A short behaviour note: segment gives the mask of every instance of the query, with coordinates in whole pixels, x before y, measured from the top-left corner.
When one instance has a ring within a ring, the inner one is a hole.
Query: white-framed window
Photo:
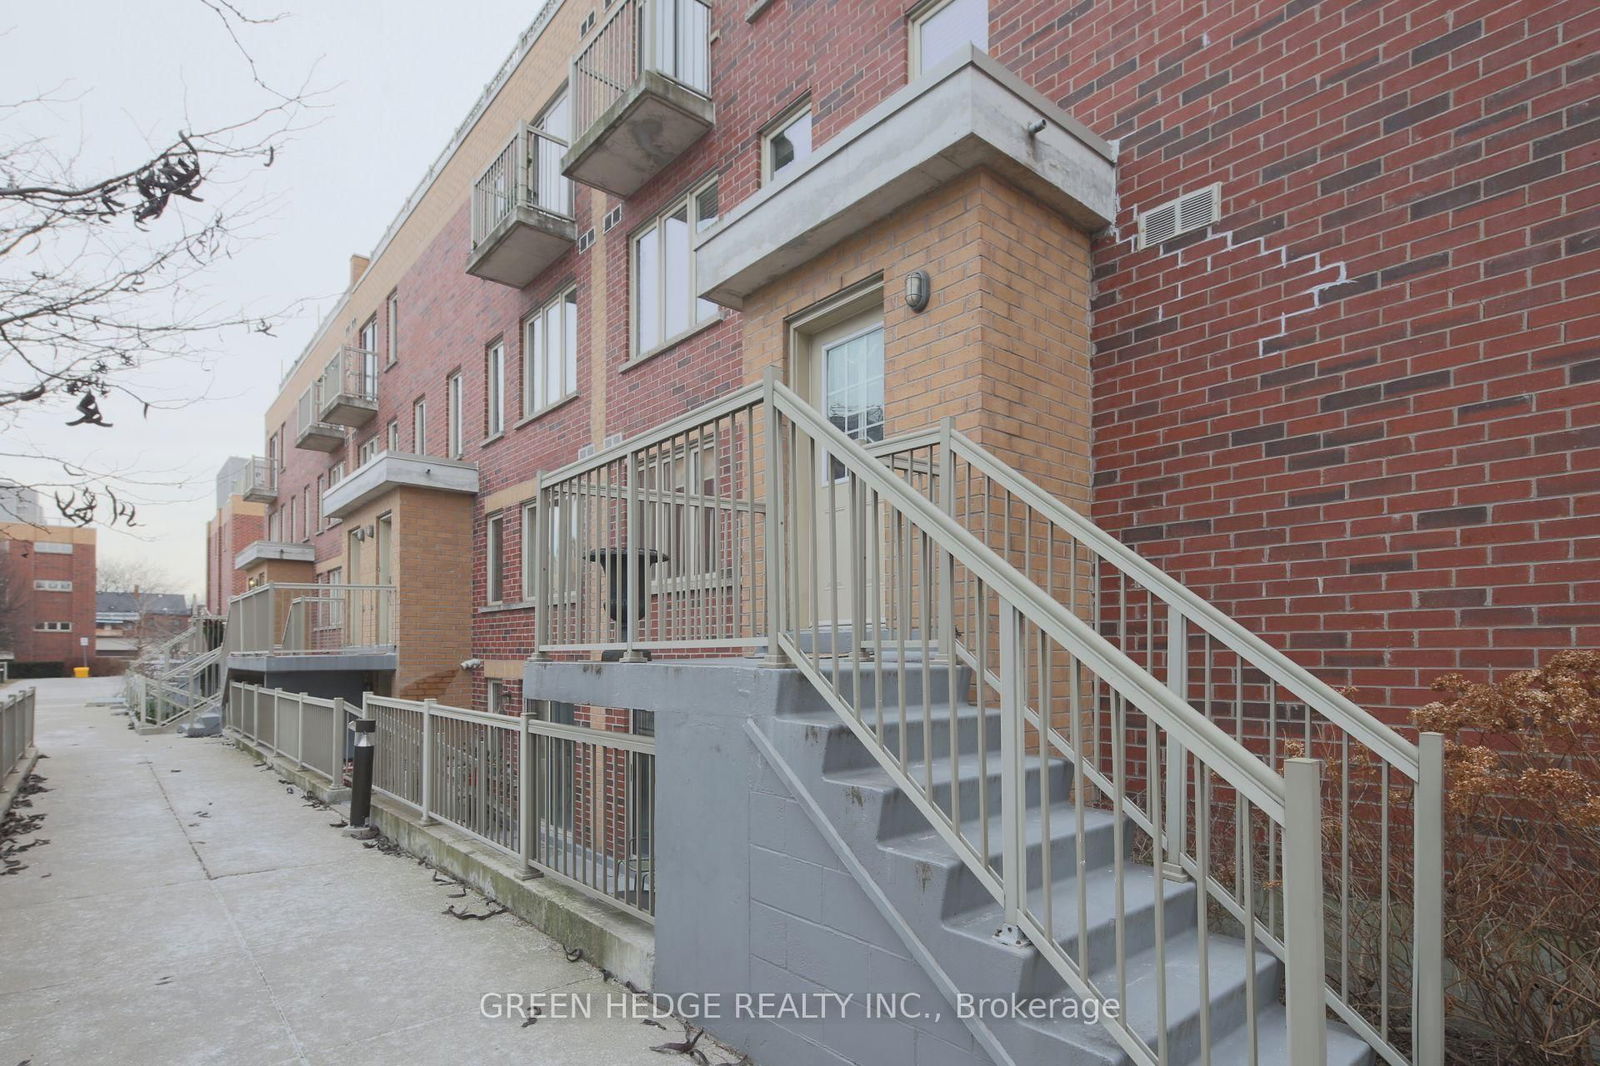
[[[378,317],[375,313],[361,327],[358,339],[358,345],[362,352],[362,394],[368,396],[375,396],[377,392],[378,352]]]
[[[74,544],[67,542],[36,541],[34,545],[35,554],[48,554],[69,555],[74,554]]]
[[[486,530],[486,601],[491,604],[497,604],[503,602],[504,588],[505,555],[504,546],[504,515],[497,515],[488,519]]]
[[[399,300],[397,291],[393,291],[387,296],[385,313],[386,321],[386,339],[387,361],[388,365],[394,365],[398,360],[399,324]]]
[[[499,713],[503,705],[506,688],[505,682],[500,679],[488,679],[486,683],[486,710],[490,713]]]
[[[503,340],[496,340],[487,347],[485,360],[486,402],[486,418],[485,425],[486,437],[495,437],[504,431],[504,412],[505,350]]]
[[[460,373],[456,372],[447,377],[447,458],[459,459],[464,455],[463,416],[463,381]]]
[[[379,436],[374,434],[361,443],[358,449],[357,465],[363,465],[376,456],[378,451],[379,443]]]
[[[561,171],[561,160],[571,142],[571,102],[564,86],[531,125],[539,136],[530,139],[532,156],[528,162],[532,171],[535,201],[541,209],[570,218],[574,210],[574,185]]]
[[[358,347],[367,352],[375,352],[377,348],[378,319],[374,314],[361,326],[357,340]]]
[[[391,453],[398,453],[400,449],[400,432],[398,419],[391,419],[387,424],[385,434],[385,449]]]
[[[58,580],[36,579],[33,586],[36,591],[59,592],[73,592],[73,582],[69,580]]]
[[[328,484],[329,488],[334,487],[344,479],[345,471],[345,467],[343,461],[337,463],[330,469],[328,477]]]
[[[294,496],[290,496],[287,501],[287,509],[286,520],[283,527],[283,540],[290,541],[295,540],[295,532],[297,501]]]
[[[523,415],[528,418],[577,393],[577,297],[575,288],[567,291],[533,314],[524,322]]]
[[[761,175],[764,182],[777,180],[812,154],[812,112],[809,99],[788,110],[770,125],[762,137]]]
[[[302,489],[301,523],[301,540],[308,540],[313,529],[312,511],[313,505],[310,485],[308,484]]]
[[[73,628],[73,623],[69,621],[41,621],[35,623],[34,627],[35,631],[42,632],[70,632]]]
[[[719,313],[716,304],[696,297],[693,245],[693,235],[715,224],[719,213],[717,184],[713,180],[682,198],[635,234],[632,241],[632,287],[633,353],[636,357],[664,346]]]
[[[910,17],[910,40],[911,74],[913,78],[935,66],[962,45],[970,43],[982,50],[988,50],[988,0],[932,0],[913,11]]]
[[[316,493],[316,527],[319,532],[327,527],[321,504],[322,495],[325,490],[325,476],[321,474],[317,475]]]
[[[419,455],[427,454],[427,403],[426,398],[419,398],[413,403],[412,448],[413,452]]]
[[[536,532],[537,502],[533,501],[525,504],[521,511],[521,597],[524,602],[531,602],[534,598],[536,569],[539,564],[536,554],[537,542]]]

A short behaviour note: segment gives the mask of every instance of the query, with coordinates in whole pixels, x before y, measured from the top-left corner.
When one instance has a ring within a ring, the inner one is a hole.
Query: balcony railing
[[[564,140],[530,126],[518,132],[474,184],[472,200],[472,254],[466,270],[472,275],[522,288],[573,245],[576,238],[573,183],[561,174],[561,160],[568,146]]]
[[[331,358],[318,383],[319,408],[316,416],[319,421],[342,426],[357,427],[364,425],[376,416],[378,400],[378,358],[376,352],[355,346],[344,346]]]
[[[305,656],[393,652],[395,643],[395,588],[391,585],[356,585],[308,583],[277,583],[262,585],[231,600],[227,640],[230,655],[284,655]]]
[[[344,446],[346,439],[346,429],[325,421],[320,416],[320,390],[321,384],[320,380],[307,387],[297,402],[297,426],[296,447],[325,452],[333,452]]]
[[[277,496],[277,473],[274,463],[265,457],[256,456],[249,459],[241,470],[233,492],[249,501],[269,503],[275,501]]]
[[[709,129],[714,118],[710,97],[710,8],[706,0],[621,0],[574,57],[570,81],[574,95],[574,129],[578,131],[573,150],[564,160],[565,174],[577,180],[624,197],[632,193]]]

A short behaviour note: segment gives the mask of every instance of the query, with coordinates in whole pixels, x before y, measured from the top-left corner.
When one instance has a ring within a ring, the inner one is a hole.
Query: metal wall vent
[[[1188,193],[1139,215],[1136,247],[1140,249],[1160,244],[1177,236],[1215,224],[1220,216],[1220,184],[1213,185]]]
[[[603,231],[608,232],[620,222],[622,217],[622,206],[619,204],[611,210],[607,212],[603,219]]]

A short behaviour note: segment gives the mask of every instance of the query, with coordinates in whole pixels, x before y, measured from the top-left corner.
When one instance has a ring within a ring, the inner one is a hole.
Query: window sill
[[[630,358],[619,367],[619,372],[625,372],[651,360],[660,355],[673,349],[698,334],[724,321],[725,315],[716,314],[645,352]]]
[[[398,359],[392,359],[387,362],[384,368],[384,373],[394,368],[398,365]]]
[[[533,601],[526,600],[514,602],[490,604],[478,607],[475,612],[481,615],[533,609],[535,605]]]
[[[567,396],[530,414],[524,416],[511,426],[511,430],[517,430],[545,416],[563,408],[578,398],[582,394],[575,391]]]
[[[485,438],[481,441],[479,447],[486,447],[503,439],[505,435],[505,431],[500,431]]]

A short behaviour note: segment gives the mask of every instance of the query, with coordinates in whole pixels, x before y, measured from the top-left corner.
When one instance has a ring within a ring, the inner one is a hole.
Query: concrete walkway
[[[447,905],[482,913],[485,901],[473,895],[458,899],[413,859],[371,850],[332,827],[335,812],[312,807],[223,740],[134,735],[109,709],[82,704],[115,691],[112,681],[32,681],[38,690],[37,735],[48,792],[34,796],[31,812],[47,815],[37,834],[50,842],[19,855],[28,868],[0,879],[0,1065],[63,1066],[201,1063],[537,1063],[552,1066],[663,1066],[689,1060],[650,1052],[650,1046],[683,1037],[673,1022],[667,1030],[603,1013],[605,1003],[622,992],[586,963],[569,963],[556,942],[506,914],[484,921],[460,921],[441,913]],[[479,1006],[485,994],[553,991],[590,993],[595,1016],[587,1020],[547,1016],[525,1028],[522,1018],[484,1018]],[[712,1063],[738,1058],[702,1043]]]

